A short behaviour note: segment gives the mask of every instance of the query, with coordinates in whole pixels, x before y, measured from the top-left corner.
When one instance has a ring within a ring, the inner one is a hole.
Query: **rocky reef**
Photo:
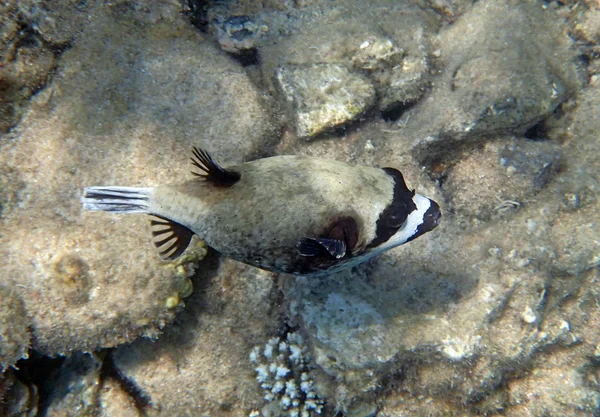
[[[228,1],[5,2],[0,8],[0,395],[0,416],[149,416],[323,416],[380,417],[405,415],[600,416],[600,184],[600,24],[600,7],[595,1],[370,1],[272,0],[260,2]],[[208,149],[225,165],[278,154],[313,155],[352,163],[401,169],[409,186],[439,202],[444,215],[441,225],[433,232],[348,271],[317,278],[276,275],[223,258],[198,240],[175,262],[162,262],[151,247],[147,217],[81,213],[79,199],[82,186],[107,184],[149,186],[189,179],[189,151],[193,145]]]

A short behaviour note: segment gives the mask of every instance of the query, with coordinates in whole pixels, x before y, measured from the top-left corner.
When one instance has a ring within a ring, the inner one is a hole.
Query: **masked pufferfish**
[[[163,259],[172,260],[184,253],[194,233],[220,253],[235,260],[267,270],[298,275],[323,275],[355,266],[385,251],[408,242],[433,229],[439,224],[441,214],[437,202],[408,189],[400,172],[393,168],[375,168],[304,156],[277,156],[260,159],[223,169],[205,150],[193,148],[192,164],[201,172],[191,172],[197,177],[184,183],[145,188],[114,186],[84,187],[81,203],[84,210],[124,213],[147,213],[156,217],[151,222],[153,241]]]

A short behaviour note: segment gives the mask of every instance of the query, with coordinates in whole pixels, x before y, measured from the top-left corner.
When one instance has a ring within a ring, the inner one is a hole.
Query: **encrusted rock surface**
[[[13,290],[1,284],[0,286],[0,371],[3,371],[12,366],[19,360],[23,358],[27,358],[31,335],[29,329],[29,323],[23,302],[20,296]]]
[[[219,266],[213,262],[197,276],[199,284],[184,310],[173,324],[165,330],[158,344],[144,339],[114,351],[114,363],[119,373],[138,389],[151,406],[145,411],[148,416],[158,416],[167,409],[172,417],[189,415],[191,409],[196,413],[216,416],[243,415],[253,409],[261,409],[263,400],[255,379],[254,366],[248,358],[253,347],[263,343],[277,327],[280,312],[274,305],[275,292],[271,274],[254,268],[250,268],[230,260],[222,260]]]
[[[560,167],[560,146],[546,142],[533,142],[526,139],[509,138],[492,140],[481,145],[470,148],[460,160],[446,172],[442,187],[450,205],[450,209],[459,214],[480,219],[489,219],[495,214],[500,214],[509,210],[518,209],[520,205],[535,199],[537,194],[557,173]]]
[[[597,116],[597,111],[600,106],[600,80],[595,81],[581,95],[577,100],[577,106],[571,114],[571,123],[568,127],[564,154],[568,157],[567,170],[557,187],[563,209],[553,222],[551,230],[552,240],[556,253],[554,264],[556,268],[569,274],[577,275],[591,268],[597,268],[600,264],[600,215],[599,204],[600,179],[598,175],[598,155],[600,155],[600,144],[598,140],[598,132],[600,128],[600,121]]]
[[[123,387],[123,383],[112,377],[108,378],[104,378],[102,382],[102,388],[99,394],[98,403],[99,401],[99,416],[104,417],[144,417],[143,411],[140,410],[136,404],[136,399],[131,396]]]
[[[8,1],[0,4],[0,133],[5,133],[19,121],[31,95],[43,88],[56,64],[56,51],[52,48],[59,48],[60,44],[44,38],[29,11],[29,7],[34,8],[34,2]]]
[[[320,64],[307,66],[285,66],[280,68],[276,75],[278,86],[289,105],[291,114],[294,119],[298,136],[303,137],[311,137],[330,129],[344,124],[354,119],[366,111],[373,104],[375,97],[375,90],[369,80],[360,74],[352,73],[345,67],[333,64]]]

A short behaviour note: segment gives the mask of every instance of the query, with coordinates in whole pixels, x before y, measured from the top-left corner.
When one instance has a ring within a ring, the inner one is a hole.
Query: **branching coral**
[[[297,333],[288,333],[285,338],[271,338],[263,348],[258,346],[253,349],[249,356],[250,361],[256,365],[257,381],[261,384],[261,388],[264,392],[264,398],[267,404],[262,410],[262,417],[280,416],[291,417],[310,417],[321,413],[323,402],[317,395],[314,389],[313,382],[310,378],[308,371],[309,358],[301,336]],[[249,416],[256,417],[261,415],[256,410]]]

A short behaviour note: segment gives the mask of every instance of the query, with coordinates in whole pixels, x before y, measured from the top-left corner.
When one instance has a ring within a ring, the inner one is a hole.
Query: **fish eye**
[[[400,228],[405,221],[407,217],[404,206],[397,206],[392,209],[389,214],[387,218],[387,225],[391,228]]]

